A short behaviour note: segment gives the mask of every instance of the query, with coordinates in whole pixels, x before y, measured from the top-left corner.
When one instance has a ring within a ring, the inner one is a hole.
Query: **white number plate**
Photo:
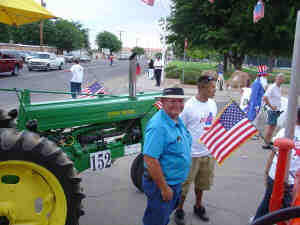
[[[99,170],[110,167],[111,165],[111,153],[108,149],[107,151],[101,151],[93,153],[90,154],[90,166],[92,170]]]
[[[135,154],[141,152],[141,143],[136,143],[138,144],[129,145],[125,146],[124,153],[126,155],[130,155]]]

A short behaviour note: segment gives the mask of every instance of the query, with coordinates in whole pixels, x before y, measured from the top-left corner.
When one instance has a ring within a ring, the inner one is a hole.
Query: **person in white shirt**
[[[267,90],[264,95],[264,100],[266,105],[270,108],[267,112],[268,116],[266,129],[265,134],[265,142],[266,142],[262,147],[265,149],[270,149],[272,148],[271,141],[272,136],[277,124],[277,120],[280,114],[281,102],[281,91],[280,87],[281,85],[284,81],[284,75],[280,72],[276,77],[275,83],[269,86]]]
[[[161,75],[163,66],[162,61],[160,58],[161,57],[157,57],[154,63],[154,74],[156,81],[156,86],[158,86],[159,88],[161,81]]]
[[[291,193],[292,193],[293,186],[295,181],[296,173],[300,168],[300,107],[297,110],[297,123],[295,127],[294,139],[295,147],[291,152],[291,156],[290,165],[289,171],[288,184],[285,184],[284,196],[283,201],[283,207],[289,207],[291,203],[292,197]],[[265,173],[265,184],[266,188],[264,197],[257,210],[255,215],[254,220],[265,215],[269,212],[269,204],[273,188],[273,184],[274,182],[277,162],[278,154],[273,151],[271,153],[266,166]],[[284,132],[285,132],[284,128],[279,131],[274,140],[281,137],[284,137]]]
[[[81,91],[81,86],[83,81],[84,71],[83,67],[79,64],[79,60],[77,59],[73,61],[75,62],[74,63],[70,69],[71,70],[67,70],[68,72],[72,72],[72,78],[70,81],[70,87],[72,94],[72,98],[75,99],[77,94],[78,95]]]
[[[197,84],[198,88],[198,92],[197,95],[189,99],[186,103],[183,112],[179,115],[184,124],[192,136],[192,164],[189,175],[182,188],[181,200],[175,214],[175,221],[177,225],[184,225],[184,213],[183,208],[184,202],[189,190],[190,185],[194,180],[196,200],[194,207],[194,211],[195,215],[205,222],[210,221],[206,214],[206,210],[202,204],[203,191],[209,190],[212,184],[214,173],[215,161],[211,156],[206,146],[199,142],[199,138],[209,129],[216,117],[217,111],[217,107],[216,102],[212,99],[215,95],[216,89],[216,82],[214,78],[209,76],[201,76],[198,80]]]

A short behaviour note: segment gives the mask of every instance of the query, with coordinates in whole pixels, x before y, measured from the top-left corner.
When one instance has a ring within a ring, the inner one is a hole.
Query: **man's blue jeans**
[[[143,220],[144,225],[167,225],[169,222],[169,218],[171,214],[177,206],[179,202],[181,194],[181,183],[176,185],[170,185],[173,191],[173,199],[169,201],[163,201],[161,193],[159,188],[158,187],[151,179],[144,176],[143,179],[143,188],[144,192],[147,197],[147,207],[146,207],[144,215]]]
[[[269,205],[273,189],[273,179],[272,179],[269,177],[268,176],[267,185],[264,197],[257,210],[254,219],[255,220],[258,218],[263,216],[269,213]],[[292,186],[287,186],[289,187],[285,187],[284,196],[282,204],[282,208],[285,208],[290,206],[292,199],[291,193],[292,191]]]
[[[72,94],[72,98],[74,99],[76,98],[76,94],[77,96],[81,91],[81,83],[74,82],[70,82],[70,87]]]

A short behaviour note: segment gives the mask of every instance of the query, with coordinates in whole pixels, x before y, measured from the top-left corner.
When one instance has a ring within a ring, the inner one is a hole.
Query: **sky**
[[[96,35],[104,30],[114,33],[119,39],[121,31],[121,38],[123,43],[123,47],[132,47],[137,46],[145,48],[161,48],[162,44],[160,40],[161,29],[158,24],[158,20],[162,17],[170,16],[170,8],[171,0],[155,0],[155,3],[153,7],[147,5],[140,0],[44,0],[46,3],[46,8],[56,16],[65,19],[74,21],[78,21],[85,26],[84,27],[89,29],[90,40],[92,48],[96,48],[95,41]],[[35,1],[40,2],[40,0]]]

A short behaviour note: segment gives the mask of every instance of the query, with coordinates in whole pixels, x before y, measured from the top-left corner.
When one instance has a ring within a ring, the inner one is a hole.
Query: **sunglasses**
[[[202,76],[198,79],[198,83],[209,83],[210,81],[214,81],[215,79],[213,77],[209,76]]]

